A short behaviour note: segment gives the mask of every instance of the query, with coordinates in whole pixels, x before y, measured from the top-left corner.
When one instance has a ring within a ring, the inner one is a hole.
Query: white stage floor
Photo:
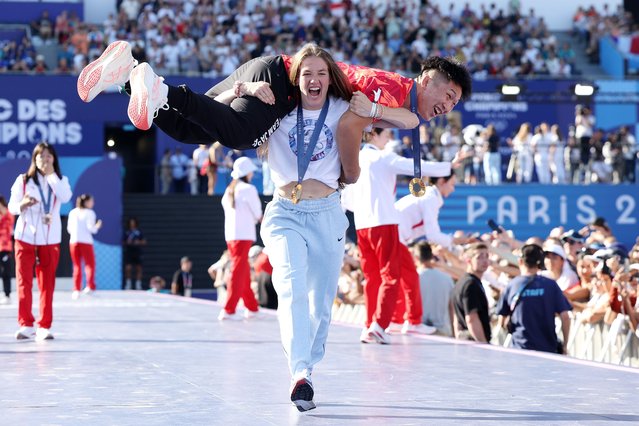
[[[576,360],[561,356],[457,342],[447,338],[394,336],[391,346],[361,344],[358,340],[360,328],[333,323],[324,360],[316,366],[313,376],[317,409],[300,414],[288,400],[289,379],[275,314],[268,311],[260,321],[219,323],[216,319],[221,307],[214,302],[132,291],[105,291],[73,302],[68,291],[56,291],[52,342],[15,341],[17,307],[14,293],[12,306],[0,306],[0,423],[10,425],[309,425],[540,424],[639,424],[639,370]]]

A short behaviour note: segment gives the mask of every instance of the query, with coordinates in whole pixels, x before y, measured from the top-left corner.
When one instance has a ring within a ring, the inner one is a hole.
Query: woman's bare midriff
[[[300,199],[314,199],[325,198],[337,190],[332,188],[321,182],[313,179],[310,179],[302,181],[302,187]],[[291,182],[286,185],[277,189],[279,196],[288,199],[292,199],[292,193],[298,182]]]

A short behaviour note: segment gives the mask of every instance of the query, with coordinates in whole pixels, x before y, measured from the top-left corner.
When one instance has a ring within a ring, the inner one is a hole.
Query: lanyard
[[[305,134],[303,114],[303,108],[300,102],[298,106],[297,115],[297,165],[298,177],[297,184],[292,193],[292,199],[295,204],[300,200],[302,187],[301,183],[307,170],[321,131],[323,127],[330,103],[330,100],[327,98],[323,106],[318,119],[316,123],[308,144],[305,150]]]
[[[310,139],[305,151],[304,149],[305,145],[303,111],[301,104],[298,106],[297,117],[297,158],[298,180],[298,184],[301,183],[308,167],[315,147],[319,138],[319,134],[323,127],[328,110],[330,101],[329,101],[328,97],[321,111]]]
[[[52,190],[49,188],[48,195],[46,199],[45,198],[44,193],[42,187],[38,181],[38,188],[43,204],[43,206],[45,214],[49,214],[51,205],[51,202]],[[50,187],[49,186],[47,182],[47,187]]]
[[[409,184],[409,191],[415,196],[423,196],[425,192],[425,186],[421,178],[422,175],[421,170],[421,154],[419,132],[419,126],[412,129],[412,143],[414,166],[414,177]],[[419,117],[417,110],[417,82],[415,81],[412,86],[410,94],[411,106],[411,112],[415,114]]]

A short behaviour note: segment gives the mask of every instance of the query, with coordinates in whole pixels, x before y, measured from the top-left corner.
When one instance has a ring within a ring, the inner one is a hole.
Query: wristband
[[[376,118],[377,112],[377,110],[378,104],[374,102],[371,105],[371,110],[369,114],[369,118]]]

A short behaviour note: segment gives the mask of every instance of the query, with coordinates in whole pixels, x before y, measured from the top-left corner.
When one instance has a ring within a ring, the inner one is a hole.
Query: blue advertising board
[[[639,232],[639,192],[636,185],[541,185],[537,184],[513,185],[495,186],[474,186],[458,185],[455,192],[445,201],[440,213],[440,225],[445,233],[460,230],[470,233],[475,232],[489,232],[487,220],[492,219],[499,224],[514,231],[516,238],[522,240],[532,236],[546,237],[554,227],[562,226],[566,229],[580,229],[585,225],[592,223],[597,217],[604,217],[617,238],[629,248],[634,244]]]
[[[570,97],[575,80],[535,80],[517,81],[524,89],[518,100],[510,101],[503,100],[500,91],[500,87],[505,81],[498,79],[490,80],[473,80],[473,93],[470,99],[462,103],[455,109],[461,112],[462,118],[462,125],[479,124],[485,126],[490,123],[494,124],[497,131],[503,138],[512,137],[517,131],[520,125],[525,122],[530,122],[533,127],[543,122],[550,124],[558,124],[563,134],[567,135],[569,126],[574,125],[575,117],[575,106],[578,102]]]

